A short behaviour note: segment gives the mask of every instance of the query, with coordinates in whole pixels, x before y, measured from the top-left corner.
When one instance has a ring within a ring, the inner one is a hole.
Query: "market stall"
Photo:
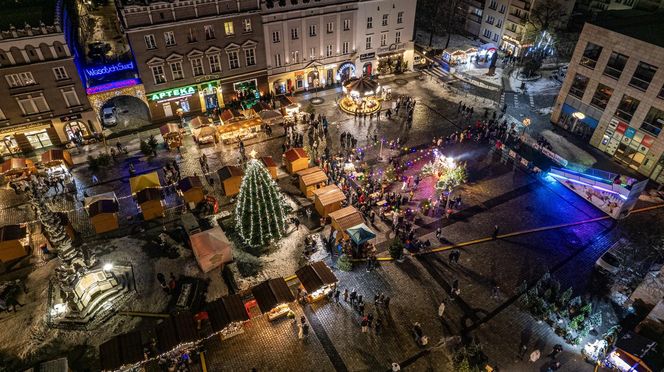
[[[116,336],[105,342],[99,346],[101,369],[104,371],[113,371],[121,369],[122,366],[131,366],[144,360],[142,339],[140,330],[127,333]]]
[[[294,101],[289,97],[285,95],[279,95],[274,98],[274,107],[281,112],[282,116],[292,118],[300,112],[300,104]]]
[[[324,187],[328,182],[328,178],[326,174],[318,167],[313,167],[297,172],[299,180],[299,184],[300,190],[307,198],[312,198],[314,190]]]
[[[288,304],[294,301],[295,299],[290,289],[284,279],[280,277],[281,278],[269,279],[251,288],[251,291],[262,313],[267,315],[269,320],[273,320],[286,315],[290,310]]]
[[[469,63],[473,57],[477,56],[478,48],[471,45],[463,45],[461,46],[447,49],[443,51],[442,59],[446,62],[453,66],[456,65]]]
[[[157,351],[160,353],[171,353],[175,355],[188,346],[192,346],[193,342],[197,339],[197,331],[193,316],[190,311],[182,311],[173,314],[157,325],[155,330],[157,342]]]
[[[325,297],[329,293],[334,290],[337,284],[338,280],[328,266],[323,261],[317,261],[303,267],[296,271],[296,275],[307,294],[307,298],[309,302],[313,302]]]
[[[197,116],[193,118],[192,118],[189,124],[193,134],[193,130],[204,126],[208,126],[213,124],[213,120],[206,116]]]
[[[148,173],[142,174],[130,178],[130,190],[133,195],[146,188],[160,188],[161,186],[158,173],[156,172],[152,172]]]
[[[223,167],[217,171],[224,195],[230,197],[234,196],[238,194],[244,173],[242,169],[236,166],[227,166],[229,165]]]
[[[326,218],[330,213],[341,209],[341,203],[347,199],[345,195],[338,186],[331,184],[313,191],[315,209],[321,217]]]
[[[11,158],[4,161],[1,168],[1,174],[5,177],[9,179],[16,179],[25,178],[36,171],[33,161],[23,158]]]
[[[41,155],[41,161],[42,165],[48,168],[54,168],[61,167],[63,171],[67,171],[71,169],[74,164],[72,160],[71,155],[68,150],[56,149],[51,149]]]
[[[167,145],[169,149],[173,149],[182,146],[182,134],[179,125],[172,123],[168,123],[160,127],[160,132],[164,141]]]
[[[364,223],[363,215],[353,206],[349,206],[327,214],[331,220],[332,228],[337,232],[336,241],[343,239],[346,240],[350,238],[347,232],[348,229]]]
[[[233,256],[230,243],[222,229],[217,226],[210,229],[194,234],[190,236],[191,246],[195,257],[202,271],[206,273],[225,264],[233,261]]]
[[[275,180],[277,179],[277,167],[276,163],[271,156],[265,156],[260,158],[260,159],[263,164],[268,170],[272,179]]]
[[[188,176],[180,180],[177,187],[179,195],[184,199],[185,203],[188,203],[192,208],[192,203],[194,207],[205,198],[205,192],[203,184],[199,176]]]
[[[205,125],[192,130],[192,135],[195,141],[198,145],[205,144],[218,143],[217,131],[216,127],[211,125]]]
[[[230,144],[236,142],[242,141],[256,137],[262,128],[263,122],[259,116],[255,116],[247,119],[234,120],[234,121],[226,123],[217,127],[218,134],[221,140],[225,144]]]
[[[310,160],[306,151],[302,148],[292,148],[283,153],[284,160],[284,164],[289,174],[294,174],[301,170],[309,168],[309,162]]]
[[[284,118],[282,114],[278,111],[267,108],[268,109],[262,109],[258,114],[263,122],[264,124],[271,125],[276,125],[284,123]]]
[[[243,324],[250,319],[239,294],[231,294],[211,302],[206,305],[207,312],[209,316],[210,323],[214,332],[219,332],[222,340],[227,339],[243,332]]]
[[[358,115],[365,115],[372,114],[380,110],[381,106],[381,101],[380,96],[381,88],[378,82],[367,77],[360,78],[352,78],[343,83],[343,91],[345,94],[339,101],[339,107],[346,113]]]
[[[362,223],[347,229],[346,233],[349,237],[352,243],[353,253],[354,257],[360,257],[365,256],[366,249],[366,244],[371,240],[376,238],[376,235],[366,224]]]
[[[139,212],[142,213],[144,221],[150,220],[164,216],[165,208],[161,189],[157,188],[146,188],[136,193],[135,199],[137,203]]]
[[[87,197],[84,200],[85,209],[96,232],[98,234],[118,229],[119,225],[118,215],[119,211],[119,204],[114,192],[105,193]]]
[[[25,256],[29,253],[28,235],[26,226],[14,225],[7,225],[0,228],[0,263],[6,263]]]

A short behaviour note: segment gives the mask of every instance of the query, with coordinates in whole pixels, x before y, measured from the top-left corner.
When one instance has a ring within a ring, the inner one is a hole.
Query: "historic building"
[[[552,121],[566,129],[590,139],[591,144],[644,175],[664,185],[664,136],[661,132],[664,125],[664,39],[663,34],[651,31],[661,26],[662,11],[652,13],[635,10],[604,12],[596,20],[586,24],[577,44],[552,114]]]
[[[137,65],[137,69],[145,90],[145,96],[148,102],[152,120],[159,121],[190,112],[205,112],[238,101],[248,107],[267,91],[267,80],[259,0],[200,0],[148,1],[120,0],[118,11]]]
[[[0,13],[0,70],[3,77],[0,82],[0,153],[4,155],[8,154],[27,153],[45,147],[64,144],[79,136],[87,137],[100,129],[96,114],[91,109],[74,60],[74,46],[70,43],[69,30],[75,26],[69,22],[68,11],[60,1],[45,1],[40,14],[34,15],[19,3]],[[21,28],[14,27],[10,22],[14,22],[23,19]]]

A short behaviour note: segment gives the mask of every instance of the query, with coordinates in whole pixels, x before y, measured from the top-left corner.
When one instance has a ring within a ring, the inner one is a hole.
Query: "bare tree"
[[[449,45],[452,33],[460,32],[463,28],[463,24],[465,15],[463,11],[462,0],[420,0],[418,3],[418,14],[419,22],[426,28],[429,33],[429,41],[428,46],[432,47],[434,35],[439,34],[443,30],[447,35],[447,40],[444,49],[446,49]]]
[[[566,6],[562,4],[562,0],[548,0],[546,1],[538,1],[531,10],[527,19],[527,28],[526,39],[533,41],[544,32],[547,32],[555,36],[557,29],[563,28],[565,25],[561,22],[568,17]]]

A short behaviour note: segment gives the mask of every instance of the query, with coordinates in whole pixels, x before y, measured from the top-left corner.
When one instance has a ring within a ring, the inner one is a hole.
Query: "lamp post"
[[[572,126],[571,131],[573,134],[575,131],[575,129],[579,121],[585,119],[586,115],[580,112],[575,112],[571,116],[575,119]]]
[[[526,134],[525,133],[527,129],[530,125],[531,123],[531,119],[527,118],[524,118],[522,121],[523,126],[524,124],[524,129],[522,133],[522,136]]]

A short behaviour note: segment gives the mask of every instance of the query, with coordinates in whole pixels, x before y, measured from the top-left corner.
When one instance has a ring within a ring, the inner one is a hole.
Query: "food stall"
[[[339,210],[341,207],[342,202],[346,200],[346,196],[337,185],[331,184],[313,191],[315,209],[321,217],[326,218],[329,213]]]
[[[105,342],[99,346],[100,358],[101,367],[102,371],[112,371],[121,370],[123,366],[131,366],[144,360],[143,346],[141,332],[138,330],[116,336]]]
[[[217,226],[210,229],[191,235],[190,239],[192,250],[201,270],[206,273],[225,264],[233,261],[233,256],[230,243],[222,229]]]
[[[300,190],[307,198],[311,198],[313,195],[313,191],[323,187],[327,184],[328,178],[326,174],[318,167],[313,167],[297,172],[299,180],[299,184]]]
[[[41,155],[41,161],[42,165],[49,169],[50,172],[58,172],[58,170],[51,168],[61,168],[61,171],[67,172],[72,168],[74,164],[72,160],[71,155],[68,150],[56,149],[51,149]]]
[[[217,171],[224,195],[230,197],[237,195],[239,193],[240,187],[244,173],[242,169],[236,166],[227,166],[229,165],[223,167]]]
[[[612,370],[623,371],[644,371],[648,372],[655,371],[661,371],[664,366],[664,357],[658,351],[658,347],[656,342],[634,332],[629,331],[616,341],[613,349],[608,355],[605,362]]]
[[[284,123],[284,117],[279,111],[271,109],[270,107],[265,104],[261,104],[268,107],[261,107],[261,111],[257,112],[264,124],[270,125],[276,125]]]
[[[309,168],[309,162],[310,160],[306,151],[302,148],[292,148],[283,153],[284,160],[284,164],[289,174],[294,174],[301,170]]]
[[[5,177],[9,179],[20,179],[28,177],[32,173],[36,172],[36,169],[34,165],[33,161],[23,158],[11,158],[4,161],[1,168],[1,174]]]
[[[160,127],[160,132],[164,141],[167,145],[169,149],[173,149],[182,146],[182,134],[179,125],[172,123],[168,123]]]
[[[130,189],[138,205],[139,212],[142,212],[144,220],[150,220],[164,215],[164,207],[163,196],[161,192],[161,187],[157,171],[132,177],[130,179]]]
[[[454,48],[450,48],[443,51],[442,59],[446,62],[453,66],[456,65],[469,63],[471,58],[477,55],[478,49],[477,47],[469,45],[465,45],[458,47]]]
[[[272,179],[275,180],[277,179],[277,167],[276,163],[271,156],[265,156],[260,158],[260,159],[263,164],[268,170]]]
[[[231,294],[211,302],[206,305],[207,312],[209,316],[210,324],[214,332],[218,332],[223,340],[230,338],[243,332],[243,324],[250,319],[239,294]]]
[[[289,97],[285,95],[279,95],[274,98],[274,107],[279,110],[284,117],[290,117],[292,118],[300,112],[300,104],[295,102]]]
[[[188,203],[190,207],[194,207],[205,198],[205,192],[200,176],[188,176],[180,180],[177,187],[179,195],[184,199],[185,203]]]
[[[339,233],[337,233],[336,242],[342,239],[346,240],[350,238],[347,233],[347,229],[365,223],[362,215],[354,206],[348,206],[328,214],[331,220],[331,224],[333,229]]]
[[[245,140],[257,137],[258,133],[261,131],[263,122],[260,117],[256,116],[248,119],[237,120],[217,127],[217,130],[222,142],[225,144],[230,144],[235,142],[239,142],[239,140]]]
[[[27,227],[18,225],[7,225],[0,228],[0,263],[6,263],[25,256],[28,255],[29,249]]]
[[[84,200],[85,209],[96,232],[98,234],[118,229],[119,225],[118,215],[119,211],[119,204],[116,195],[112,192],[105,193],[87,197]]]
[[[364,256],[364,250],[365,244],[371,240],[376,238],[376,234],[364,223],[361,223],[346,230],[346,234],[351,238],[349,239],[353,242],[354,256],[359,257]]]
[[[208,126],[213,124],[213,120],[206,116],[200,116],[200,115],[191,119],[191,120],[189,124],[193,134],[193,130],[204,126]]]
[[[251,291],[262,313],[267,315],[269,320],[271,321],[285,315],[290,312],[289,303],[294,301],[295,299],[290,289],[284,279],[280,277],[281,278],[269,279],[251,288]]]
[[[217,130],[215,126],[210,125],[206,125],[192,130],[192,135],[195,141],[198,145],[205,144],[211,144],[218,143]]]
[[[337,284],[338,280],[328,266],[323,261],[317,261],[303,267],[296,271],[296,275],[301,284],[302,288],[306,291],[309,302],[314,302],[323,298],[332,291],[334,290]]]

